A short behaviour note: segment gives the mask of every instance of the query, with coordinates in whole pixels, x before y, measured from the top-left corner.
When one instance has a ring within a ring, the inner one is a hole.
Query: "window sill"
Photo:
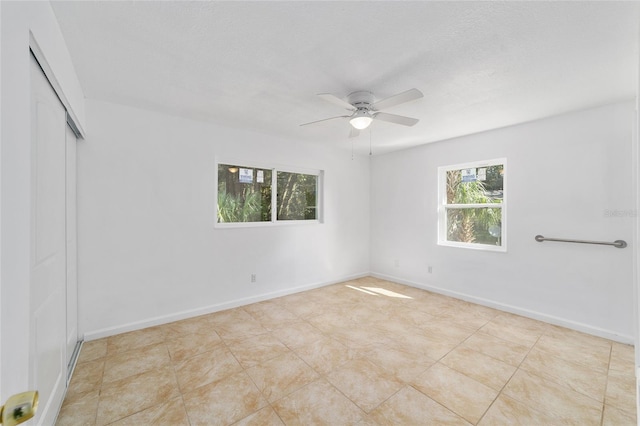
[[[465,243],[449,241],[438,241],[439,246],[451,247],[467,249],[474,250],[486,251],[499,252],[507,252],[506,244],[500,245],[502,246],[497,246],[486,244]]]
[[[282,220],[284,221],[268,222],[231,222],[215,223],[214,228],[222,229],[243,228],[275,227],[299,225],[306,226],[321,224],[323,223],[318,220]]]

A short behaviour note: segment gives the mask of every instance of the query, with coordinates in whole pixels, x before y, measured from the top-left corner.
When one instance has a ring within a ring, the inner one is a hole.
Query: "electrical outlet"
[[[430,275],[433,271],[432,270],[432,266],[429,265],[428,268],[428,272]]]
[[[251,274],[251,283],[255,283],[256,281],[256,274]]]
[[[395,267],[399,267],[400,266],[400,262],[399,259],[395,259],[394,263]]]

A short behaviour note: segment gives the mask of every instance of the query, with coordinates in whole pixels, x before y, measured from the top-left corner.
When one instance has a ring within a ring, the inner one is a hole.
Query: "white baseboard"
[[[51,425],[55,424],[59,412],[62,406],[66,393],[67,388],[66,383],[66,369],[62,369],[49,395],[44,395],[40,394],[41,398],[39,402],[39,409],[34,420],[34,423],[40,425]]]
[[[613,331],[596,327],[586,324],[522,308],[450,290],[427,284],[415,282],[389,275],[373,272],[366,272],[343,277],[330,281],[315,283],[225,302],[139,321],[87,332],[84,335],[84,340],[89,341],[172,322],[221,311],[321,287],[368,276],[379,278],[463,300],[556,325],[626,344],[635,344],[633,336],[620,334]]]
[[[374,272],[369,273],[374,277],[391,281],[417,288],[448,296],[511,313],[567,328],[604,338],[626,344],[635,344],[633,336],[623,334],[567,319],[530,310],[462,293],[453,291],[427,284],[419,283],[388,275]]]
[[[296,293],[368,276],[370,276],[369,272],[364,272],[328,281],[310,284],[249,297],[229,301],[218,304],[206,306],[152,318],[139,321],[101,329],[85,332],[84,337],[84,341],[90,341],[123,333],[133,331],[177,321],[221,311]]]

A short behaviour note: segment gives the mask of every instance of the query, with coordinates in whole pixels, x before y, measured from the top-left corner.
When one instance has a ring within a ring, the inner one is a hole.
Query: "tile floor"
[[[369,277],[182,321],[89,342],[84,345],[58,420],[58,425],[398,425],[454,424],[467,425],[636,425],[633,347],[394,283]]]

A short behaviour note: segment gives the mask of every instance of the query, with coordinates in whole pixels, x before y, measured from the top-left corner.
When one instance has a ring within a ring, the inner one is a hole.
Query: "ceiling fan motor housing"
[[[374,98],[372,93],[367,91],[357,91],[348,95],[348,102],[352,105],[358,110],[363,110],[369,112],[374,102]]]

